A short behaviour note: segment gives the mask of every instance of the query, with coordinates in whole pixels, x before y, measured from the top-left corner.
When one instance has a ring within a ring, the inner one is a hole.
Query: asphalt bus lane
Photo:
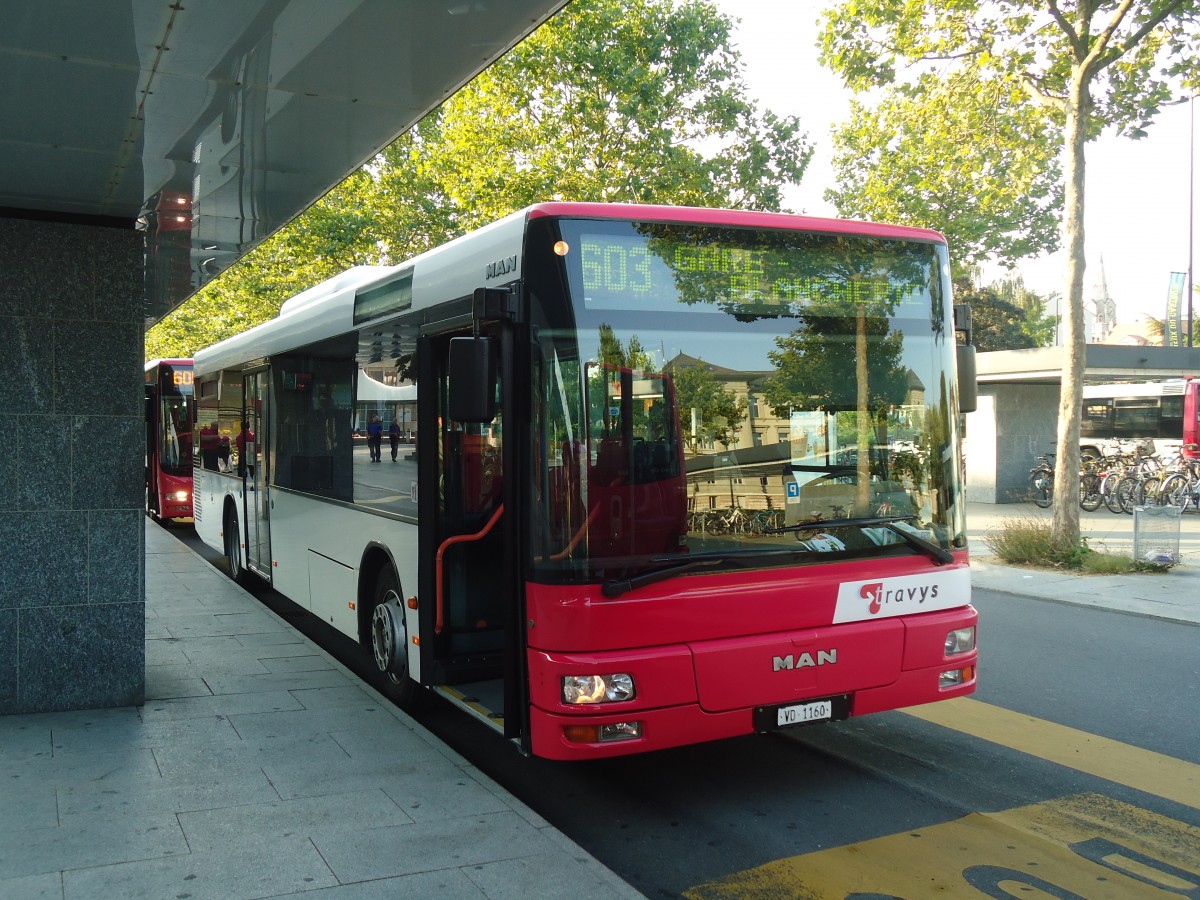
[[[699,900],[718,898],[781,897],[921,900],[927,897],[1061,898],[1093,900],[1119,900],[1200,896],[1200,829],[1099,794],[1085,793],[993,813],[975,813],[951,822],[773,862],[687,891],[685,896]]]
[[[925,897],[1062,898],[1200,898],[1200,827],[1118,799],[1097,789],[991,812],[974,812],[954,820],[765,863],[691,888],[684,895],[695,900],[718,898],[780,897],[920,900]],[[1192,809],[1200,809],[1200,766],[971,699],[962,699],[905,710],[906,715]]]

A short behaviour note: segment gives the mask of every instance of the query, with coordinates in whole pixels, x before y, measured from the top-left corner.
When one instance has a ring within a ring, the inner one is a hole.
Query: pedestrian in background
[[[381,462],[382,423],[379,415],[373,415],[367,429],[368,436],[367,440],[372,462]]]

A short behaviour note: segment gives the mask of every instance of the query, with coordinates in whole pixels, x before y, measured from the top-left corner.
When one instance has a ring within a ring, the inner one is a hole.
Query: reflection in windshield
[[[539,322],[541,350],[534,414],[546,452],[536,451],[539,520],[535,561],[548,572],[620,578],[666,555],[761,553],[764,559],[782,560],[785,547],[811,552],[803,558],[916,552],[912,544],[887,525],[823,529],[821,522],[850,518],[912,517],[912,532],[942,548],[964,546],[952,368],[953,336],[948,330],[943,248],[925,243],[817,234],[599,222],[562,222],[559,236],[570,249],[562,261],[573,298],[574,322]]]

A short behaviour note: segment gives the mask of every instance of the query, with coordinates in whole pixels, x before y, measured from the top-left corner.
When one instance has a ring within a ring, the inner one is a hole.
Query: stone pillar
[[[145,682],[144,543],[144,454],[142,236],[134,230],[0,217],[0,601],[0,715],[142,704]]]
[[[1056,441],[1059,389],[1058,384],[1007,384],[989,383],[979,385],[979,403],[977,411],[967,415],[966,439],[964,443],[967,472],[967,497],[969,501],[989,503],[1013,503],[1028,500],[1029,469],[1035,464],[1037,455],[1053,450]]]

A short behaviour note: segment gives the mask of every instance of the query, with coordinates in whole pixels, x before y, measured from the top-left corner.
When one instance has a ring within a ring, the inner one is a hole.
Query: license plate
[[[781,707],[777,711],[776,727],[783,727],[830,719],[833,715],[833,705],[831,700],[824,700]]]

